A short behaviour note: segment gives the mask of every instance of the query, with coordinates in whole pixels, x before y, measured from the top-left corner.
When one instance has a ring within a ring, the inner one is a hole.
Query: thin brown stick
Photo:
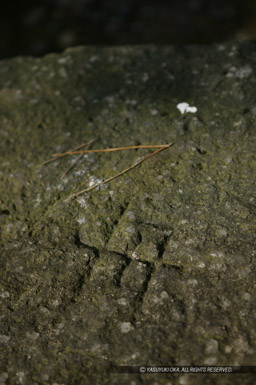
[[[83,154],[80,154],[77,158],[63,174],[62,173],[61,179],[63,179],[70,171],[81,158],[82,158]],[[88,147],[96,140],[91,140],[93,141],[90,141],[86,144],[79,146],[73,150],[76,150],[82,147]]]
[[[63,174],[62,173],[61,179],[65,179],[64,178],[70,171],[81,158],[82,158],[83,154],[80,154],[76,159],[70,166],[70,168],[69,166]]]
[[[74,151],[68,151],[64,153],[57,153],[53,155],[56,157],[56,158],[68,155],[81,154],[87,153],[102,152],[108,152],[124,150],[136,149],[143,148],[168,148],[168,145],[140,145],[136,146],[122,147],[117,148],[99,149],[92,150]]]
[[[113,176],[90,187],[80,191],[76,193],[71,195],[72,196],[63,201],[66,202],[84,193],[94,189],[99,186],[109,182],[114,179],[126,173],[136,167],[143,162],[148,159],[160,152],[172,146],[175,142],[173,142],[163,146],[162,147],[155,151],[150,154],[147,155],[143,158],[138,161],[131,166],[127,168],[119,173]]]
[[[87,144],[82,144],[82,145],[75,147],[77,148],[72,149],[67,152],[58,154],[58,156],[57,157],[54,153],[54,158],[52,158],[43,162],[42,165],[44,165],[56,160],[60,158],[61,157],[63,157],[69,155],[70,152],[74,153],[74,151],[79,150],[79,149],[84,147],[87,146],[89,147],[94,141],[95,143],[95,140],[92,140],[86,143]]]

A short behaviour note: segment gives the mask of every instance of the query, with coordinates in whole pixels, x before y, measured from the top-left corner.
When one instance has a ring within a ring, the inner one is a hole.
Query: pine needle
[[[62,174],[61,179],[65,179],[63,178],[69,173],[72,168],[73,170],[73,168],[77,162],[81,159],[83,155],[81,153],[77,159],[76,157],[76,160],[71,164],[69,168],[65,169],[67,170]]]
[[[87,142],[89,143],[83,144],[75,148],[70,150],[67,152],[58,154],[58,156],[57,157],[54,153],[54,158],[49,159],[43,162],[42,165],[48,164],[49,163],[58,159],[61,157],[62,157],[72,154],[76,151],[86,146],[88,147],[94,142],[96,141],[94,140],[90,140],[92,141]]]
[[[159,149],[147,155],[129,167],[125,169],[119,173],[113,176],[98,183],[97,183],[90,187],[71,195],[72,196],[63,201],[66,202],[84,193],[94,189],[99,186],[109,182],[115,179],[133,169],[146,160],[150,158],[160,152],[172,146],[175,142],[173,142],[166,145],[156,146],[133,146],[129,148],[145,148],[160,147]],[[123,147],[125,148],[118,148],[121,149],[128,149],[128,147]],[[118,150],[116,149],[109,149],[112,150]]]
[[[81,153],[77,158],[66,171],[62,174],[61,179],[63,179],[70,171],[81,158],[82,158],[83,154]],[[72,150],[69,151],[74,151],[86,146],[87,147],[88,147],[96,140],[92,140],[85,144],[79,146]]]
[[[134,149],[145,148],[167,148],[170,146],[168,145],[139,145],[137,146],[121,147],[117,148],[99,149],[92,150],[74,151],[73,150],[65,152],[66,153],[57,153],[52,156],[57,157],[53,159],[55,160],[57,158],[69,155],[80,154],[88,153],[101,152],[108,152],[117,151]],[[47,160],[44,164],[47,162],[48,162]]]

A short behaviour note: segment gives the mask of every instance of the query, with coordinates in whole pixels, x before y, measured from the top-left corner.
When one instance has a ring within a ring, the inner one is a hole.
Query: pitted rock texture
[[[256,42],[249,41],[216,46],[160,47],[149,46],[108,48],[79,47],[38,59],[25,57],[0,62],[0,226],[1,236],[0,259],[0,384],[166,384],[252,384],[256,374],[215,375],[115,373],[115,366],[164,365],[254,365],[256,357],[255,308],[255,224],[256,72]],[[66,201],[72,194],[109,177],[128,167],[153,150],[144,149],[98,154],[84,154],[65,177],[60,177],[76,158],[68,156],[46,165],[41,164],[54,154],[73,148],[94,139],[93,148],[101,148],[176,142],[172,147],[158,154],[123,176],[72,200]],[[196,107],[197,112],[181,114],[176,105],[184,102]]]

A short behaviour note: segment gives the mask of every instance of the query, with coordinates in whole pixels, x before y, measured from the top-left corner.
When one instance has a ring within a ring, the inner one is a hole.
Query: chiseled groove
[[[115,231],[115,230],[118,226],[122,218],[125,214],[125,213],[127,210],[130,204],[130,200],[128,203],[126,202],[121,206],[120,207],[120,215],[116,223],[113,224],[111,228],[111,231],[107,239],[106,243],[108,243]]]
[[[153,272],[155,268],[155,266],[151,263],[147,261],[141,261],[137,260],[136,262],[140,262],[146,264],[148,271],[146,275],[145,280],[142,285],[142,287],[136,298],[134,306],[133,321],[136,322],[136,313],[139,312],[140,309],[143,303],[145,295],[148,289],[149,284],[151,280]]]
[[[126,268],[128,268],[132,260],[127,254],[120,253],[107,250],[99,250],[98,248],[87,245],[80,241],[78,232],[75,237],[75,243],[78,248],[84,247],[86,249],[91,250],[94,254],[96,258],[100,258],[100,253],[106,251],[111,254],[119,255],[123,258],[125,263],[123,264],[118,273],[114,275],[115,284],[117,287],[121,287],[121,283],[122,277]],[[149,283],[152,277],[153,272],[155,268],[154,264],[143,260],[138,259],[133,262],[142,263],[147,266],[148,270],[144,281],[141,289],[137,295],[135,300],[134,309],[134,319],[136,318],[135,315],[140,308],[143,302],[146,291],[147,293]],[[90,276],[90,272],[92,268],[90,268],[90,259],[86,267],[88,269],[89,266],[89,271],[87,270],[87,276]],[[82,280],[84,283],[84,275]]]
[[[124,272],[131,262],[132,260],[127,255],[119,253],[114,252],[114,254],[118,255],[122,257],[125,263],[121,266],[120,270],[114,275],[114,278],[115,286],[120,287],[121,287],[121,283],[122,277],[124,273]]]
[[[167,235],[165,235],[162,241],[160,241],[157,245],[158,255],[158,259],[162,259],[165,251],[165,247],[168,239],[170,237]]]
[[[78,232],[77,232],[74,237],[74,242],[76,246],[80,249],[82,247],[92,251],[97,259],[98,258],[100,257],[99,249],[95,247],[87,245],[88,244],[83,243],[80,239]]]

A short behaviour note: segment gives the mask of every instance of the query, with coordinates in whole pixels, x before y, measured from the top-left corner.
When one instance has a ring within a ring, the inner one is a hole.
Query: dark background
[[[89,44],[106,45],[135,44],[151,43],[160,44],[175,44],[208,43],[219,42],[234,39],[244,39],[256,36],[256,0],[250,0],[134,0],[112,0],[108,1],[98,0],[21,0],[17,1],[2,2],[0,17],[0,58],[6,58],[19,55],[28,55],[39,56],[49,52],[58,52],[69,46]]]

